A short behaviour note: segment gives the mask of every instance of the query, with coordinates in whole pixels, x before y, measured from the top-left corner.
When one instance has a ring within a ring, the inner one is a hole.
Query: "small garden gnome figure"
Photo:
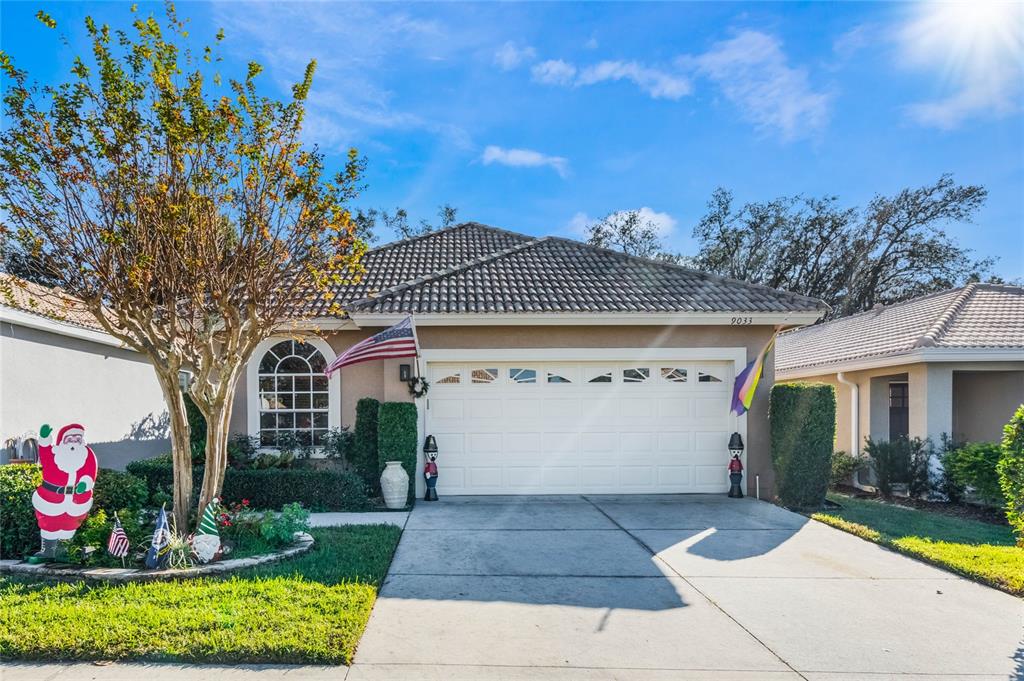
[[[71,539],[88,514],[93,504],[93,493],[98,467],[95,453],[85,444],[84,427],[78,424],[69,424],[60,429],[54,442],[51,436],[54,430],[47,423],[40,427],[39,458],[42,475],[42,482],[33,495],[32,501],[40,530],[42,549],[30,558],[31,562],[48,562],[66,558],[66,542]]]
[[[424,445],[424,453],[427,459],[424,469],[424,476],[426,484],[426,492],[424,498],[425,501],[438,501],[438,496],[436,490],[436,486],[438,478],[438,467],[436,463],[438,452],[436,441],[433,435],[428,435]]]

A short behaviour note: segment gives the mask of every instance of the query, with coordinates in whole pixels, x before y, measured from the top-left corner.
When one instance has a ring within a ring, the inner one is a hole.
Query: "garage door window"
[[[722,378],[717,374],[719,373],[709,369],[703,369],[698,372],[698,383],[722,383]]]
[[[461,375],[459,371],[452,372],[445,372],[443,376],[439,380],[435,381],[440,384],[459,384],[461,381]]]
[[[592,384],[611,383],[613,382],[613,374],[611,370],[595,369],[590,369],[586,375],[587,377],[587,382]]]
[[[523,368],[511,368],[509,371],[510,382],[524,384],[532,384],[536,382],[537,373],[535,369]]]
[[[683,383],[687,382],[688,372],[686,368],[661,368],[661,375],[664,380],[674,383]]]
[[[553,384],[570,384],[574,382],[567,376],[568,372],[559,370],[557,371],[551,371],[547,372],[547,382]]]
[[[623,382],[628,384],[633,383],[642,383],[646,381],[650,378],[650,368],[628,368],[623,370]]]
[[[497,380],[499,372],[498,368],[478,368],[471,371],[471,382],[474,384],[490,384]]]

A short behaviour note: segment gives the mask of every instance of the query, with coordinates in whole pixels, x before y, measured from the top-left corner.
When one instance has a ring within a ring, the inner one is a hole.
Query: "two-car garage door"
[[[727,489],[727,442],[738,421],[729,411],[734,362],[660,360],[640,363],[586,362],[430,362],[427,369],[431,384],[426,415],[426,431],[436,436],[440,452],[440,494],[512,494],[722,492]]]

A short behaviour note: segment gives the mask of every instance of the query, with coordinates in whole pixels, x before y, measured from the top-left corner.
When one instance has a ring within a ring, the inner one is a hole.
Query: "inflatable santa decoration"
[[[45,424],[40,428],[39,455],[43,481],[33,494],[33,502],[42,541],[41,551],[31,558],[38,562],[60,559],[65,553],[63,542],[71,539],[90,511],[93,501],[93,490],[97,473],[97,460],[93,451],[86,445],[83,426],[69,423],[58,431],[55,442],[51,438],[52,428]]]

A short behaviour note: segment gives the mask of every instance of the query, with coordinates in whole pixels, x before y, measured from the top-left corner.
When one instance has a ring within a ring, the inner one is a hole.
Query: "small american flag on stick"
[[[113,530],[108,541],[107,550],[109,554],[115,557],[121,558],[123,563],[124,556],[128,556],[130,541],[115,513]]]
[[[411,315],[397,324],[356,344],[340,355],[326,369],[324,373],[328,376],[342,367],[367,361],[415,356],[418,354],[414,324]]]

